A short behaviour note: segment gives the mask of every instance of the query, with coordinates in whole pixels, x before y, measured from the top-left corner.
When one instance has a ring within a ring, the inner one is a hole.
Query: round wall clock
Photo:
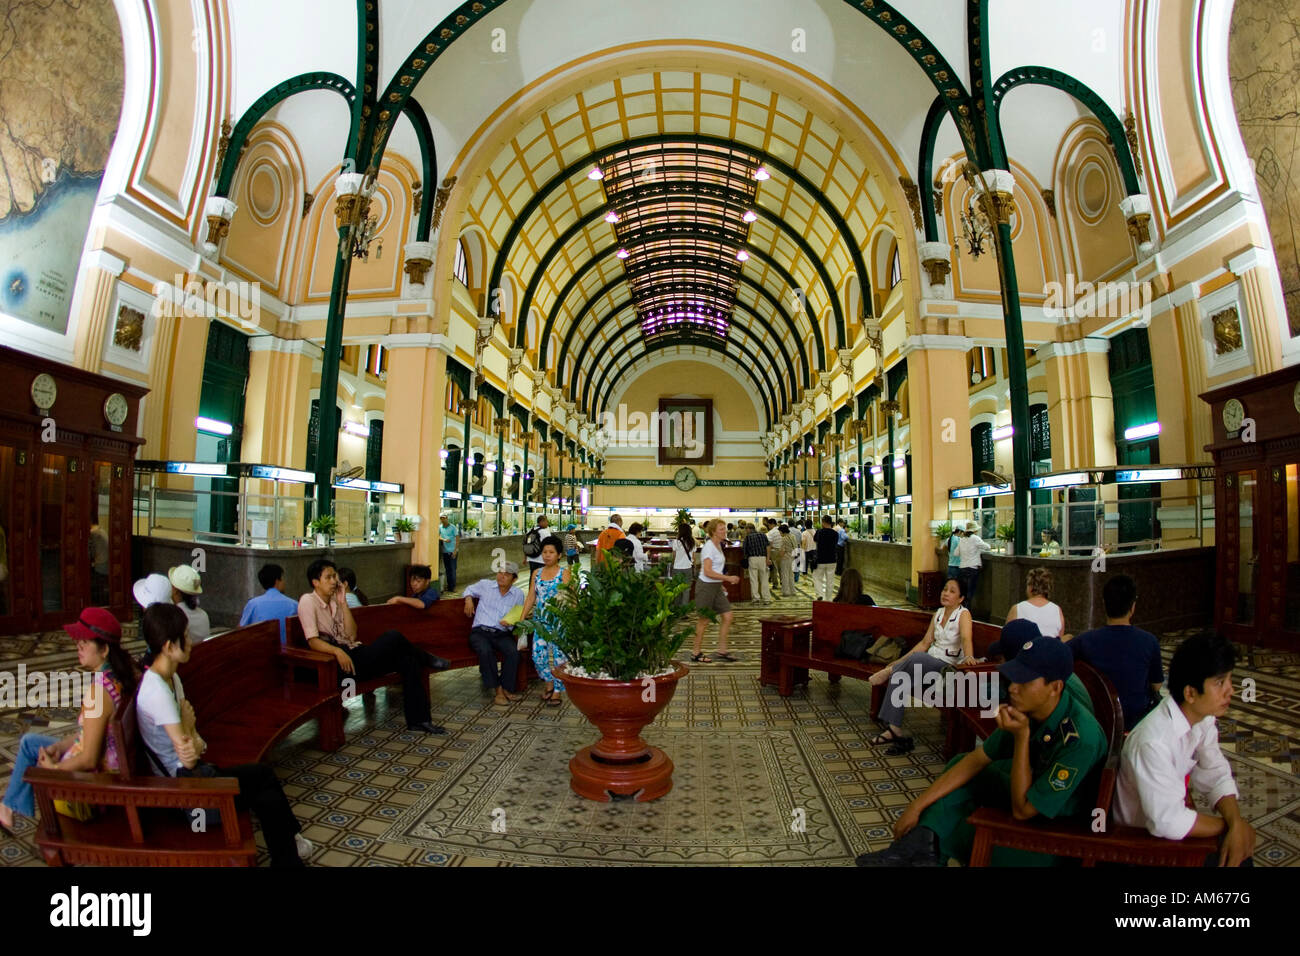
[[[698,484],[698,478],[695,472],[689,467],[681,467],[675,474],[673,480],[675,486],[680,490],[684,492],[692,490]]]
[[[1229,399],[1224,405],[1222,412],[1222,418],[1225,428],[1229,433],[1239,431],[1246,415],[1244,406],[1239,399]]]
[[[53,407],[57,397],[57,386],[54,377],[47,373],[41,373],[32,380],[30,392],[32,399],[38,409],[47,411]]]
[[[105,418],[111,426],[120,427],[127,418],[129,409],[127,399],[120,393],[113,393],[107,397],[104,403],[103,412]]]

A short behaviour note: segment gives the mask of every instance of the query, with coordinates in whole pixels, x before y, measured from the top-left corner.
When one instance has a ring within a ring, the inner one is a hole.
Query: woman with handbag
[[[190,658],[192,643],[188,634],[188,618],[178,606],[156,603],[145,610],[140,630],[149,649],[144,661],[148,668],[142,677],[135,702],[139,734],[157,776],[236,777],[241,791],[235,802],[238,809],[249,808],[261,825],[273,867],[300,867],[313,850],[313,845],[300,834],[300,828],[273,768],[257,763],[222,768],[200,759],[207,746],[197,732],[195,713],[185,694],[176,669]]]
[[[912,698],[920,696],[922,689],[919,683],[925,673],[944,670],[962,664],[973,664],[976,660],[973,653],[971,615],[963,605],[964,588],[961,579],[949,578],[940,595],[941,606],[932,619],[923,637],[907,655],[872,675],[869,680],[873,686],[889,682],[877,719],[887,728],[869,742],[873,745],[889,744],[886,755],[895,756],[908,753],[914,748],[913,738],[903,735],[901,725],[904,708]]]
[[[94,673],[94,679],[84,694],[76,733],[62,739],[31,733],[22,735],[8,788],[0,805],[0,829],[11,836],[15,812],[35,818],[33,789],[22,778],[30,765],[65,771],[116,771],[118,767],[118,744],[112,726],[112,717],[124,696],[135,692],[136,680],[135,669],[128,654],[121,648],[121,624],[107,608],[92,607],[83,610],[77,621],[63,628],[76,642],[79,667]],[[83,820],[90,817],[90,809],[79,804],[55,802],[60,811]]]
[[[676,605],[685,605],[689,599],[690,591],[689,583],[694,571],[694,560],[695,542],[692,526],[687,522],[683,522],[678,525],[678,533],[672,544],[673,561],[672,566],[672,577],[680,582],[685,581],[688,585],[675,599]]]

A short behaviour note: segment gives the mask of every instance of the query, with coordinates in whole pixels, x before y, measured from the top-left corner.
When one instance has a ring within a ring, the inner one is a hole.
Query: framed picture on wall
[[[696,398],[683,399],[661,398],[655,428],[657,434],[658,465],[697,465],[712,466],[714,458],[714,434],[712,400]]]

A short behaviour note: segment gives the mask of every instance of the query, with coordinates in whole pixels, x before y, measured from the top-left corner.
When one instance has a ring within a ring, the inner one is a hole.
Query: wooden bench
[[[309,720],[317,720],[320,749],[334,750],[343,744],[343,721],[334,661],[321,654],[281,644],[278,619],[231,631],[194,646],[189,660],[178,669],[186,694],[196,713],[198,730],[210,747],[203,759],[223,766],[263,761],[273,746]],[[304,667],[310,671],[312,680],[304,683],[293,679],[295,669]],[[296,617],[285,623],[296,624]]]
[[[1087,868],[1099,862],[1151,866],[1202,866],[1208,855],[1218,852],[1218,841],[1213,838],[1191,838],[1178,841],[1152,837],[1145,829],[1118,825],[1112,820],[1112,807],[1124,734],[1122,710],[1112,683],[1102,674],[1083,661],[1075,661],[1075,672],[1087,689],[1094,706],[1094,713],[1108,742],[1108,752],[1102,767],[1091,775],[1096,781],[1096,798],[1093,806],[1103,812],[1099,818],[1094,812],[1086,818],[1016,820],[1009,812],[983,807],[967,819],[976,829],[970,864],[973,868],[989,866],[995,845],[1077,859]],[[1104,820],[1103,832],[1093,832],[1093,820]]]
[[[235,801],[240,786],[235,778],[172,778],[153,775],[138,737],[133,698],[114,714],[112,724],[119,746],[120,767],[117,773],[68,772],[32,767],[23,778],[33,786],[41,820],[35,840],[47,865],[142,866],[255,866],[256,849],[249,812],[236,812]],[[83,822],[55,812],[55,799],[94,804],[100,808],[92,819]],[[191,811],[198,807],[219,810],[221,825],[195,833]]]
[[[818,601],[813,604],[810,629],[799,631],[800,622],[784,622],[782,626],[789,631],[788,643],[800,646],[795,650],[775,650],[775,667],[763,666],[763,673],[776,672],[778,693],[788,697],[793,691],[797,671],[815,670],[827,672],[832,683],[838,682],[844,675],[866,680],[883,666],[837,656],[842,634],[849,630],[869,631],[874,635],[905,638],[911,646],[922,638],[933,616],[932,612]],[[1000,635],[1001,629],[994,625],[973,621],[972,640],[975,657],[982,656]],[[884,686],[873,687],[872,714],[877,712],[884,693]]]
[[[464,614],[464,598],[456,597],[437,601],[426,609],[417,609],[405,604],[383,604],[352,609],[358,632],[356,640],[367,645],[389,630],[398,630],[414,645],[449,662],[449,670],[478,666],[478,657],[469,645],[471,619]],[[296,616],[286,621],[286,645],[302,656],[301,661],[322,668],[327,675],[323,680],[332,683],[337,698],[340,677],[334,655],[309,649],[300,620]],[[530,649],[521,651],[515,692],[524,692],[530,678],[536,676]],[[369,693],[379,688],[401,683],[400,675],[395,672],[357,683],[355,694]],[[426,675],[434,671],[426,668]]]

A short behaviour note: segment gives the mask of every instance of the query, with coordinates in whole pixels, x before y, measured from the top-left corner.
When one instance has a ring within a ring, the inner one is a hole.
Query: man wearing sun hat
[[[202,593],[201,580],[198,571],[189,565],[181,565],[169,569],[168,579],[173,588],[172,601],[184,611],[189,619],[188,634],[191,642],[197,643],[207,640],[210,635],[210,623],[207,613],[198,606],[198,595]]]
[[[1009,702],[1001,705],[997,718],[998,727],[979,749],[952,759],[941,776],[905,809],[894,825],[895,840],[889,848],[858,857],[858,866],[943,866],[949,857],[968,862],[975,830],[966,820],[976,810],[985,806],[1008,811],[1021,821],[1039,816],[1056,819],[1088,813],[1095,796],[1091,773],[1106,759],[1107,743],[1094,717],[1064,687],[1073,670],[1072,654],[1059,640],[1041,637],[1023,642],[1015,657],[999,666],[999,676],[1010,683]],[[1049,865],[1054,861],[1048,856],[994,848],[993,865]]]
[[[966,521],[965,531],[958,546],[958,576],[966,582],[964,605],[973,612],[975,591],[982,568],[982,553],[992,549],[979,535],[980,525],[974,521]]]
[[[164,603],[172,603],[172,586],[166,575],[158,573],[153,573],[135,582],[133,586],[133,595],[142,608],[146,609],[153,604]]]

